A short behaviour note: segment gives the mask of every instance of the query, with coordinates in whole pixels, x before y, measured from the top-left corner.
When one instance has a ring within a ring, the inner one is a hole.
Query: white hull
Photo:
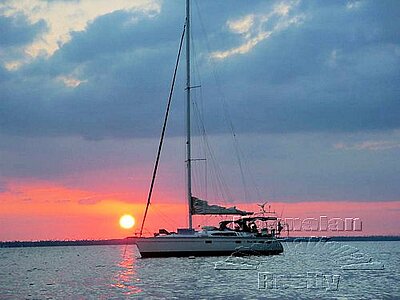
[[[276,238],[254,237],[210,237],[188,236],[181,237],[175,236],[162,236],[150,238],[140,238],[136,240],[136,244],[142,257],[172,257],[195,256],[207,256],[230,255],[268,255],[279,254],[283,252],[283,248],[280,242]]]

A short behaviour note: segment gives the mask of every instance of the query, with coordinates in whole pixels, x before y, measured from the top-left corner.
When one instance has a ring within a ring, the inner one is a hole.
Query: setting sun
[[[135,220],[133,216],[126,214],[120,217],[122,218],[119,219],[119,223],[121,227],[125,229],[129,229],[133,227],[135,224]]]

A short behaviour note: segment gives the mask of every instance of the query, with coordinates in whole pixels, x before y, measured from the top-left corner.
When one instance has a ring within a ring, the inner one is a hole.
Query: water
[[[317,299],[400,299],[400,242],[350,242],[306,243],[285,243],[285,254],[267,257],[233,258],[216,257],[200,258],[167,258],[139,259],[136,247],[132,245],[124,246],[101,246],[18,248],[0,249],[0,299],[118,299],[131,298],[160,299],[254,299],[258,298],[273,299],[290,299],[294,298]]]

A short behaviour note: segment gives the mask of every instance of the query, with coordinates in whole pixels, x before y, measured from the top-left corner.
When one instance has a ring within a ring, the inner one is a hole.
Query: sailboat
[[[262,212],[257,214],[232,207],[228,208],[217,205],[209,205],[207,201],[193,196],[192,191],[192,170],[191,143],[191,125],[190,121],[191,105],[191,83],[190,52],[190,0],[186,0],[186,16],[173,78],[166,112],[152,178],[148,198],[139,236],[135,241],[142,258],[153,257],[213,256],[224,255],[266,255],[279,254],[283,252],[282,245],[277,237],[283,228],[277,217],[266,213],[262,206]],[[143,237],[143,230],[150,203],[165,133],[167,119],[182,47],[184,39],[186,48],[186,169],[186,190],[188,206],[188,228],[179,228],[175,233],[162,229],[152,237]],[[194,230],[192,221],[193,215],[228,215],[237,217],[229,220],[221,221],[218,226],[203,226],[201,230]]]

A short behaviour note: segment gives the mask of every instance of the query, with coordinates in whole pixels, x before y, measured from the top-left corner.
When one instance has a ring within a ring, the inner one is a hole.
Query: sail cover
[[[235,207],[231,207],[227,208],[222,206],[214,205],[209,205],[207,201],[194,197],[192,197],[192,214],[195,215],[246,215],[250,215],[254,213],[252,212],[248,212],[240,210]]]

